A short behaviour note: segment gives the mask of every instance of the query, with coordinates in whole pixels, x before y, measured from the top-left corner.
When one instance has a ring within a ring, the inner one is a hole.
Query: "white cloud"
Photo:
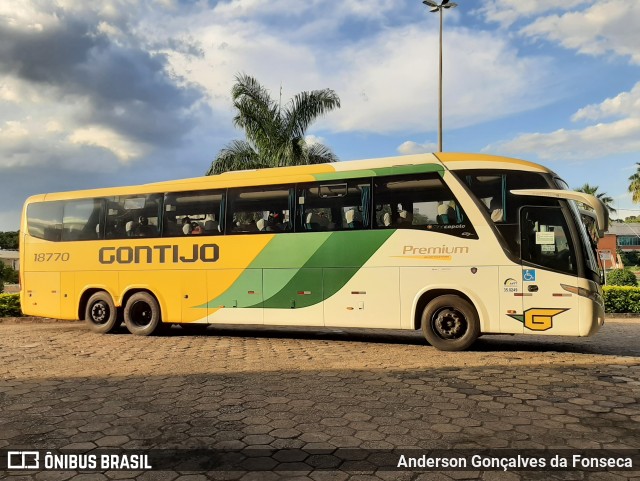
[[[601,103],[589,105],[577,111],[572,117],[572,121],[591,120],[597,120],[605,118],[620,116],[638,116],[640,111],[640,81],[630,91],[621,93],[615,97],[607,99]]]
[[[566,48],[590,55],[600,55],[613,54],[630,58],[633,63],[640,64],[640,28],[640,2],[625,0],[565,0],[560,2],[553,0],[524,1],[520,0],[492,0],[475,11],[484,16],[487,21],[500,23],[503,27],[507,27],[518,21],[530,22],[520,28],[519,33],[525,37],[536,39],[543,39],[557,43]]]
[[[514,155],[531,154],[543,159],[590,159],[604,156],[640,151],[640,81],[630,91],[622,93],[615,97],[607,99],[600,103],[587,106],[577,111],[571,118],[575,121],[589,120],[594,121],[606,118],[619,117],[607,123],[599,123],[580,129],[560,129],[550,133],[530,133],[522,134],[511,140],[489,145],[485,150]]]
[[[62,116],[55,118],[48,117],[47,113],[43,112],[42,116],[30,116],[17,120],[10,120],[0,123],[0,143],[2,155],[0,155],[0,172],[18,169],[40,169],[44,167],[81,172],[113,172],[118,166],[129,164],[132,160],[141,158],[145,153],[140,146],[106,129],[88,126],[80,128],[75,127],[75,123]]]
[[[484,16],[487,21],[500,23],[503,27],[507,27],[521,19],[533,17],[550,11],[567,10],[593,3],[595,0],[565,0],[561,1],[555,0],[488,0],[476,11]]]
[[[640,28],[640,2],[624,0],[600,0],[588,8],[580,11],[567,12],[561,15],[551,15],[539,18],[521,30],[522,35],[532,38],[542,38],[556,42],[566,48],[575,50],[581,53],[591,55],[604,55],[609,53],[630,58],[633,63],[640,64]]]
[[[344,109],[336,114],[337,121],[332,127],[339,131],[365,131],[383,133],[429,130],[436,128],[438,83],[437,74],[437,30],[413,26],[383,30],[379,35],[336,53],[336,61],[341,67],[325,69],[333,74],[327,78],[344,99]],[[546,75],[548,64],[544,58],[520,58],[508,39],[497,34],[450,27],[446,32],[446,44],[444,52],[444,120],[447,128],[459,128],[532,108],[553,100],[541,94],[548,82]]]
[[[236,0],[218,3],[214,9],[192,7],[178,16],[156,11],[153,17],[143,20],[139,28],[150,43],[160,41],[161,36],[183,36],[192,40],[204,53],[198,58],[170,48],[161,50],[168,58],[173,71],[207,90],[210,108],[228,124],[232,113],[230,92],[236,73],[244,72],[254,76],[278,98],[281,86],[284,101],[300,91],[324,88],[333,88],[341,98],[342,107],[317,123],[315,128],[336,132],[360,132],[387,133],[435,130],[437,123],[437,77],[438,33],[436,16],[426,16],[423,6],[419,5],[415,13],[425,15],[425,21],[383,24],[382,18],[393,14],[395,1],[383,0],[364,4],[360,1],[332,2],[325,0],[260,2],[252,0]],[[504,32],[490,32],[460,28],[453,22],[454,16],[449,16],[445,26],[445,121],[448,128],[462,127],[549,104],[562,93],[562,85],[549,88],[552,82],[549,59],[541,56],[522,57],[513,43]],[[369,21],[371,27],[347,36],[338,29],[343,21]],[[282,29],[280,23],[272,24],[275,15],[293,17],[290,28]]]
[[[336,2],[327,2],[327,0],[309,0],[305,1],[293,0],[271,0],[267,3],[263,0],[230,0],[219,2],[213,10],[213,14],[222,21],[237,20],[250,17],[281,16],[292,17],[306,17],[306,22],[314,22],[309,17],[314,16],[332,19],[333,22],[339,22],[347,17],[366,18],[382,18],[391,10],[398,6],[394,0],[372,0],[364,3],[359,0],[343,0]],[[317,11],[322,11],[325,15],[319,16]]]
[[[78,129],[71,133],[68,138],[72,144],[84,145],[100,147],[109,151],[121,162],[126,163],[140,157],[146,153],[140,145],[130,140],[114,131],[107,128],[96,126],[91,126]]]
[[[426,142],[421,144],[413,141],[405,141],[399,146],[398,146],[397,150],[400,154],[405,155],[428,153],[437,152],[437,144],[432,142]]]
[[[324,138],[314,135],[310,134],[305,136],[305,140],[308,145],[319,144],[323,144],[326,142]]]
[[[49,162],[64,167],[102,172],[118,165],[140,160],[154,148],[170,149],[178,147],[196,126],[196,117],[208,115],[200,110],[202,93],[199,89],[183,84],[176,72],[168,72],[166,58],[149,51],[149,46],[139,38],[135,27],[136,13],[141,13],[149,4],[138,0],[106,0],[96,3],[73,0],[25,0],[10,7],[0,2],[0,148],[0,167],[40,166]],[[20,138],[17,134],[18,123],[24,130]],[[91,155],[90,159],[79,161],[81,155]]]
[[[46,26],[57,23],[55,16],[40,9],[38,4],[34,2],[24,1],[20,2],[0,2],[0,19],[9,26],[16,29],[24,31],[34,30],[41,31]]]
[[[0,101],[16,104],[23,104],[24,102],[35,103],[46,102],[49,89],[35,88],[32,86],[9,75],[0,75]]]

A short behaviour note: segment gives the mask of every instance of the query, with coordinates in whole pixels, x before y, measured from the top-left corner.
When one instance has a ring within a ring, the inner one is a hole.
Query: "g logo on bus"
[[[520,315],[508,315],[511,317],[523,323],[527,329],[535,331],[545,331],[553,327],[553,317],[570,309],[555,308],[557,309],[543,308],[532,308],[525,311]]]

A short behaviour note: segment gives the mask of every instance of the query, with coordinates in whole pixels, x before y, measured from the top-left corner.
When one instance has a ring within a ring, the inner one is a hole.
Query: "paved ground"
[[[203,335],[184,335],[177,327],[164,337],[140,338],[122,332],[106,336],[91,335],[80,323],[0,322],[0,448],[80,449],[84,451],[102,448],[215,448],[236,451],[241,466],[252,471],[183,472],[178,469],[166,471],[48,472],[26,475],[24,471],[0,472],[0,479],[76,480],[145,479],[192,481],[208,479],[279,479],[285,477],[316,480],[425,479],[600,479],[607,480],[640,479],[640,472],[557,471],[553,472],[475,470],[431,472],[420,470],[393,471],[375,466],[393,448],[415,454],[433,450],[469,449],[472,453],[484,448],[509,449],[630,449],[640,454],[640,319],[609,321],[595,338],[485,336],[467,353],[441,353],[426,344],[418,334],[400,332],[211,328]],[[350,456],[365,459],[358,465],[332,465]],[[302,450],[326,449],[333,456],[307,456]],[[257,449],[281,450],[267,457]]]

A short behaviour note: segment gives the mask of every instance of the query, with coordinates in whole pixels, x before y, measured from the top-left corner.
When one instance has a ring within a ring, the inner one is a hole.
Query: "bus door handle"
[[[531,292],[537,292],[538,290],[538,286],[536,285],[529,285],[528,287],[528,291]]]

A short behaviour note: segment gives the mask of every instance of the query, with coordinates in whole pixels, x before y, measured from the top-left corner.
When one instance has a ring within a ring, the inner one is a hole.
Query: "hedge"
[[[612,286],[604,286],[604,295],[605,311],[608,313],[640,313],[640,287]],[[0,294],[0,317],[18,317],[22,315],[20,307],[20,300],[18,294]]]
[[[19,294],[0,294],[0,317],[18,317],[22,315],[20,305],[20,301]]]
[[[604,296],[605,312],[610,313],[640,313],[640,287],[618,286],[603,286]]]

